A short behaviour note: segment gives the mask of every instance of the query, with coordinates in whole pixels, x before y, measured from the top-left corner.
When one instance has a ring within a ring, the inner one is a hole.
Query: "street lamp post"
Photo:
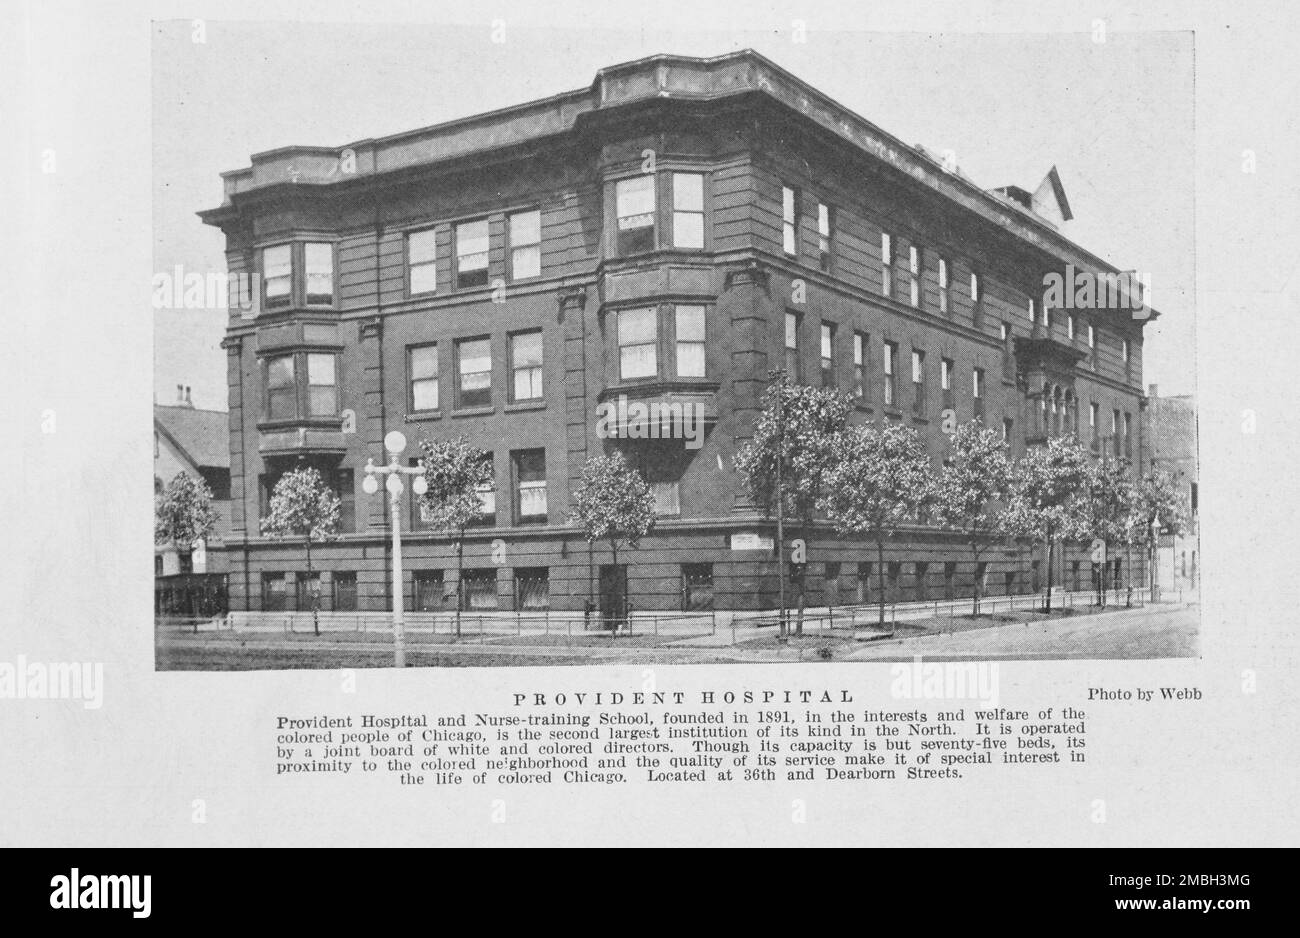
[[[363,490],[370,495],[379,491],[378,475],[386,475],[385,487],[389,495],[392,527],[393,575],[393,622],[395,667],[405,668],[404,599],[400,524],[401,510],[401,496],[404,490],[402,475],[413,475],[412,490],[417,497],[427,492],[423,460],[415,467],[402,467],[397,459],[407,446],[406,436],[396,429],[385,436],[384,446],[390,457],[387,466],[375,466],[373,458],[367,460]]]

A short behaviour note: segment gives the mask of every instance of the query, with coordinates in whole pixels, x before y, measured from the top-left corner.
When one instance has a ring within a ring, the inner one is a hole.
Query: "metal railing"
[[[597,613],[563,612],[548,610],[520,610],[516,611],[464,611],[458,617],[454,611],[406,612],[403,626],[409,636],[459,636],[461,640],[507,639],[513,637],[622,638],[636,636],[690,637],[717,634],[717,612],[632,611],[626,616],[610,618]],[[311,612],[230,612],[223,620],[202,624],[199,629],[210,631],[224,629],[262,632],[313,633],[316,626]],[[392,613],[388,611],[323,611],[317,614],[320,633],[390,633],[392,628]]]

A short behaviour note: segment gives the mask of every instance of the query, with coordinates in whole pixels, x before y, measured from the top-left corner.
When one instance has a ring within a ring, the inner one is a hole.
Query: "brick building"
[[[731,460],[751,432],[769,369],[789,366],[802,381],[833,384],[855,395],[855,420],[900,420],[920,430],[937,461],[943,454],[942,410],[1003,428],[1016,454],[1056,433],[1077,432],[1086,443],[1140,460],[1142,324],[1126,310],[1051,310],[1042,300],[1045,273],[1119,273],[1060,233],[1071,211],[1054,170],[1032,191],[1013,186],[989,192],[869,123],[752,51],[706,59],[660,56],[603,69],[589,88],[441,125],[335,148],[289,147],[253,155],[251,167],[226,173],[224,203],[199,215],[225,233],[229,270],[258,275],[242,307],[232,306],[228,336],[232,511],[228,544],[232,609],[291,608],[306,595],[302,545],[260,539],[256,525],[278,474],[297,464],[317,465],[343,497],[345,534],[314,553],[326,607],[387,609],[390,572],[385,499],[361,493],[362,468],[394,428],[411,438],[463,435],[492,452],[496,486],[484,495],[485,520],[465,538],[466,596],[471,608],[608,606],[625,587],[638,609],[773,607],[778,593],[772,523],[748,504]],[[653,485],[660,513],[656,529],[618,570],[568,522],[569,492],[587,457],[620,445]],[[901,532],[887,559],[887,589],[900,600],[969,595],[975,574],[965,548],[940,531],[919,527]],[[837,538],[827,526],[808,540],[810,603],[870,601],[876,587],[871,546]],[[635,403],[699,405],[707,423],[702,447],[675,440],[610,440],[597,437],[597,407],[624,397]],[[456,558],[449,537],[426,530],[412,509],[403,527],[406,608],[439,608],[455,590]],[[1035,590],[1044,576],[1038,551],[994,551],[984,572],[989,595]],[[1088,559],[1073,548],[1060,553],[1055,582],[1088,587]]]
[[[1144,413],[1145,433],[1148,440],[1148,459],[1150,467],[1163,469],[1172,476],[1190,510],[1189,525],[1179,535],[1167,530],[1160,533],[1158,545],[1158,582],[1166,589],[1194,589],[1199,575],[1198,528],[1199,484],[1196,405],[1193,395],[1159,396],[1157,386],[1153,384],[1150,388]]]

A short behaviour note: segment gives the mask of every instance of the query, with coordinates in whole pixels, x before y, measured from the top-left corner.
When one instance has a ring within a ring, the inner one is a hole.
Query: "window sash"
[[[459,223],[455,229],[457,275],[472,274],[487,270],[489,246],[488,223],[486,219]]]
[[[651,483],[651,487],[654,498],[654,510],[656,515],[667,516],[680,516],[680,486],[677,480]]]
[[[524,482],[519,483],[520,518],[528,518],[545,517],[547,513],[547,484],[545,480],[540,481]]]
[[[681,377],[704,377],[706,373],[706,341],[705,308],[699,305],[680,305],[675,308],[676,360],[677,374]]]
[[[414,294],[435,292],[437,287],[436,254],[436,233],[432,228],[422,231],[409,233],[407,237],[407,254],[409,285],[409,293]]]
[[[703,175],[695,173],[674,173],[672,178],[673,200],[673,222],[672,235],[674,248],[702,249],[704,245],[704,214]]]
[[[655,206],[654,177],[650,175],[644,175],[617,181],[616,186],[616,204],[617,226],[620,231],[654,226]]]
[[[459,379],[459,402],[461,406],[485,406],[491,403],[491,370],[492,366],[490,339],[479,339],[457,343],[457,367]]]
[[[333,247],[332,243],[313,242],[304,244],[304,251],[306,278],[306,303],[314,305],[329,305],[333,303],[334,292],[333,281]]]
[[[511,250],[511,278],[517,280],[540,276],[540,210],[533,210],[509,215],[509,238]]]
[[[291,302],[292,282],[292,249],[290,244],[264,248],[262,252],[262,273],[266,305],[273,306],[287,305]]]

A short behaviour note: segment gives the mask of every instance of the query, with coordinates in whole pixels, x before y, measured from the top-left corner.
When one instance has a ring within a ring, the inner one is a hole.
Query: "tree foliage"
[[[835,439],[845,430],[852,403],[845,394],[831,389],[792,384],[783,372],[774,372],[763,397],[763,409],[756,423],[753,438],[740,448],[733,460],[746,488],[757,505],[771,515],[777,503],[777,460],[782,457],[781,487],[783,514],[806,525],[814,519],[827,473],[832,463]]]
[[[155,498],[155,543],[160,546],[174,544],[178,550],[189,551],[195,542],[208,539],[219,521],[219,515],[212,505],[212,493],[205,480],[181,471],[169,482]]]
[[[1012,536],[1047,544],[1047,588],[1045,610],[1051,612],[1055,544],[1060,539],[1074,539],[1086,536],[1086,504],[1090,457],[1076,438],[1051,437],[1044,446],[1031,448],[1016,464],[1010,499],[1002,518],[1003,529]]]
[[[572,494],[571,518],[582,527],[587,542],[606,539],[615,551],[621,542],[635,548],[641,538],[649,533],[655,522],[655,504],[652,490],[641,475],[628,463],[621,451],[610,454],[591,457],[584,464],[580,481]]]
[[[977,571],[981,553],[1002,536],[1002,516],[1006,508],[1012,476],[1012,465],[1006,444],[999,432],[985,427],[981,421],[972,421],[957,428],[950,441],[948,459],[933,487],[933,515],[936,521],[961,535],[971,548]],[[972,612],[978,616],[982,584],[976,572]]]
[[[1161,467],[1156,467],[1140,478],[1134,487],[1132,506],[1135,524],[1140,526],[1142,535],[1146,537],[1153,524],[1158,522],[1162,529],[1168,530],[1177,535],[1182,533],[1190,526],[1191,518],[1190,500],[1171,475]]]
[[[925,509],[932,498],[933,478],[930,460],[923,442],[914,429],[887,422],[882,427],[866,424],[846,430],[835,437],[820,504],[839,533],[867,535],[877,544],[880,622],[883,626],[885,605],[883,564],[884,542],[900,526]]]
[[[339,531],[341,502],[337,494],[325,484],[318,470],[313,467],[304,467],[284,473],[274,487],[269,503],[269,514],[259,521],[262,535],[275,538],[303,537],[307,539],[309,552],[311,543],[324,541],[337,535]]]
[[[472,445],[465,436],[446,439],[422,440],[419,444],[424,460],[424,476],[428,490],[418,499],[422,518],[435,529],[460,533],[483,514],[483,502],[480,490],[494,483],[494,471],[490,452]]]
[[[1045,445],[1031,448],[1015,464],[1008,505],[1002,517],[1004,531],[1014,537],[1051,541],[1061,537],[1074,538],[1086,536],[1083,503],[1086,496],[1086,482],[1088,478],[1089,456],[1077,440],[1053,437]]]

